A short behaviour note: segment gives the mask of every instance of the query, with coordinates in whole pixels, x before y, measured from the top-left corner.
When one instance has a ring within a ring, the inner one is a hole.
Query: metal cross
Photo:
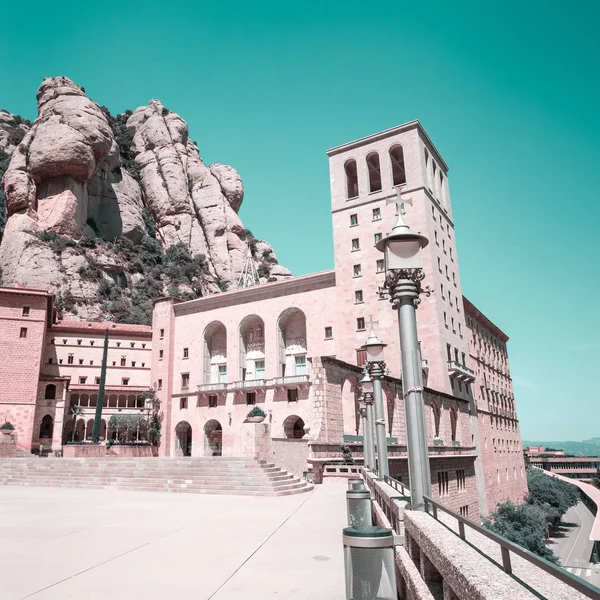
[[[367,321],[367,323],[372,331],[374,330],[374,326],[375,324],[379,324],[379,321],[374,321],[373,319],[373,315],[369,315],[369,321]]]
[[[397,208],[397,215],[402,215],[407,213],[404,207],[405,204],[413,205],[413,201],[411,197],[402,197],[402,189],[406,186],[403,185],[395,187],[396,193],[396,198],[387,198],[386,205],[391,203],[396,204]]]

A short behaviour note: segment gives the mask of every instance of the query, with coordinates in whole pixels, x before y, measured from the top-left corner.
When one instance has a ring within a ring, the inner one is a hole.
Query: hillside
[[[236,170],[222,163],[204,164],[196,143],[189,138],[186,121],[154,99],[147,105],[115,116],[86,96],[84,89],[65,77],[46,78],[37,90],[38,116],[33,123],[0,110],[0,176],[3,182],[0,203],[0,261],[2,285],[47,289],[55,293],[60,313],[82,319],[110,319],[121,322],[150,323],[153,298],[168,295],[191,299],[233,288],[249,258],[262,283],[288,277],[291,272],[279,265],[274,250],[267,242],[256,239],[237,216],[244,197],[243,183]]]
[[[585,456],[600,456],[600,438],[591,438],[591,439],[580,441],[535,441],[523,440],[522,444],[524,448],[528,446],[543,446],[547,448],[553,448],[559,450],[563,450],[565,453],[577,456],[581,453]]]

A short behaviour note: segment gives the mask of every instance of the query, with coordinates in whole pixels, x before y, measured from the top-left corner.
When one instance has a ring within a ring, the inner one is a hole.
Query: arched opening
[[[346,162],[344,166],[346,178],[346,184],[347,198],[353,198],[358,196],[359,191],[358,187],[357,164],[354,159],[351,159]]]
[[[91,396],[90,394],[89,406],[92,407],[96,407],[98,397],[97,394],[92,394]]]
[[[56,385],[52,384],[48,384],[45,388],[45,392],[44,399],[48,399],[52,400],[56,399]]]
[[[434,431],[434,437],[439,439],[440,424],[441,416],[441,412],[439,407],[435,402],[431,404],[432,408],[433,419]]]
[[[184,421],[178,423],[175,429],[175,454],[179,456],[191,456],[192,452],[192,427],[188,422]]]
[[[382,190],[382,183],[379,154],[376,152],[372,152],[367,155],[366,159],[368,168],[369,178],[369,186],[370,192],[374,192]]]
[[[305,433],[304,429],[305,423],[302,418],[296,415],[290,415],[284,420],[283,425],[284,433],[286,438],[293,439],[300,439],[304,437]]]
[[[85,436],[86,436],[86,440],[91,440],[92,438],[94,419],[89,419],[87,422]]]
[[[399,144],[391,148],[389,152],[391,163],[393,185],[396,186],[406,183],[406,176],[403,149]]]
[[[278,372],[281,377],[286,377],[306,375],[308,372],[308,367],[306,357],[307,353],[306,326],[306,317],[303,311],[297,308],[288,308],[282,312],[278,320],[278,325],[277,329],[278,337]]]
[[[358,382],[353,378],[348,378],[343,382],[342,389],[342,405],[343,431],[344,435],[351,435],[355,436],[360,434],[362,429],[359,408],[359,398],[360,396]]]
[[[203,343],[203,382],[206,384],[227,382],[227,334],[225,326],[220,321],[214,321],[207,326],[204,332]]]
[[[79,401],[79,395],[77,394],[71,394],[70,397],[70,406],[73,406],[78,405]]]
[[[242,320],[239,329],[239,349],[240,355],[239,359],[240,371],[239,376],[241,381],[259,380],[265,378],[265,351],[264,322],[258,315],[249,315]]]
[[[74,425],[72,418],[64,422],[63,435],[62,444],[64,445],[73,439],[73,429]]]
[[[39,438],[53,438],[53,418],[49,415],[43,416],[40,426],[40,431]]]
[[[79,401],[79,405],[83,407],[88,407],[89,403],[89,395],[87,394],[81,394],[80,397]]]
[[[85,431],[86,425],[84,420],[83,419],[79,419],[76,424],[74,441],[85,441]]]
[[[451,437],[452,441],[456,441],[458,416],[456,408],[453,405],[450,410],[451,433]]]
[[[207,422],[204,427],[204,454],[207,456],[222,456],[222,429],[221,425],[218,421],[213,419]]]
[[[107,424],[105,420],[101,418],[100,428],[100,432],[99,437],[100,435],[100,441],[104,441],[106,439],[107,431]]]

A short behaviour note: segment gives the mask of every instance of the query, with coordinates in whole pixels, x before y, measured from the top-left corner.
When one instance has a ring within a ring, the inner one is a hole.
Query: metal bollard
[[[371,526],[373,523],[372,516],[371,493],[367,490],[357,490],[355,489],[346,491],[348,522],[348,526]]]
[[[365,486],[364,482],[362,478],[349,478],[348,481],[348,490],[365,490]]]
[[[347,527],[343,531],[344,556],[346,588],[346,600],[397,600],[397,594],[394,553],[394,541],[392,529],[375,526],[367,527]]]

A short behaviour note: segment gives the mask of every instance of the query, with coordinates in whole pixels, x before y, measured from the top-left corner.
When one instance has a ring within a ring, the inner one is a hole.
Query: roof
[[[150,338],[152,334],[152,327],[145,325],[126,324],[116,323],[109,321],[100,322],[80,321],[64,320],[51,326],[50,333],[71,332],[92,332],[103,333],[107,328],[109,331],[109,336],[112,333],[141,335]]]
[[[505,342],[509,340],[509,336],[506,334],[469,301],[464,295],[463,298],[463,302],[465,313],[467,313],[486,327],[496,336],[502,341]]]
[[[431,140],[419,120],[414,120],[386,130],[337,146],[326,151],[327,155],[330,157],[341,153],[364,145],[370,143],[413,129],[418,129],[422,137],[443,167],[447,173],[448,167],[441,155]]]

